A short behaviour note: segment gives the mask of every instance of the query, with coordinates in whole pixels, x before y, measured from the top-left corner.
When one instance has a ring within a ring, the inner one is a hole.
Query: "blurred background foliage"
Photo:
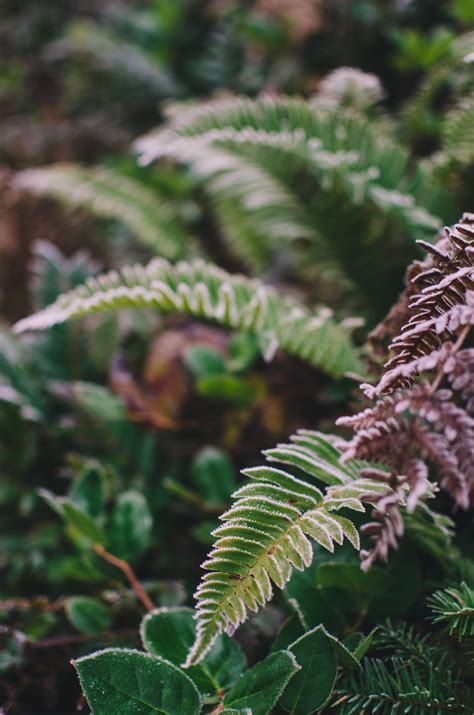
[[[351,380],[330,381],[321,371],[280,353],[267,365],[253,335],[235,334],[182,317],[162,319],[147,311],[95,318],[55,328],[43,335],[14,338],[8,325],[100,271],[159,254],[171,259],[206,256],[225,268],[264,277],[303,300],[327,304],[341,316],[362,315],[371,328],[400,291],[405,267],[417,254],[415,238],[428,238],[474,205],[474,9],[471,0],[253,0],[237,3],[230,0],[47,0],[4,0],[0,8],[0,297],[0,444],[0,696],[5,714],[87,712],[67,660],[103,644],[135,644],[140,607],[119,570],[93,552],[75,511],[87,514],[86,530],[101,529],[109,552],[132,563],[155,605],[188,605],[217,520],[238,481],[238,468],[255,463],[260,450],[305,425],[325,429],[354,402]],[[422,514],[408,526],[402,555],[393,559],[384,585],[356,581],[357,603],[353,603],[353,582],[335,587],[321,556],[307,574],[293,578],[282,599],[244,627],[238,638],[253,662],[265,652],[298,595],[310,625],[322,622],[339,635],[362,631],[390,617],[426,628],[427,596],[458,577],[474,588],[472,561],[455,568],[448,560],[466,554],[474,531],[465,514],[455,516],[459,532],[455,547],[447,547],[449,530]],[[410,637],[387,626],[381,644],[393,656]],[[316,143],[302,142],[299,133],[319,111],[331,119],[313,129]],[[283,102],[279,123],[264,112],[265,98]],[[162,149],[153,155],[153,133],[130,148],[134,140],[157,127]],[[243,120],[234,101],[236,94],[251,98]],[[450,654],[462,670],[464,651],[454,642]],[[395,580],[404,587],[395,605],[391,589]],[[358,328],[354,343],[362,345],[367,328]],[[284,104],[284,96],[301,97],[301,105]],[[340,565],[355,565],[343,550]],[[65,529],[50,505],[65,516]],[[222,163],[209,168],[209,156]]]

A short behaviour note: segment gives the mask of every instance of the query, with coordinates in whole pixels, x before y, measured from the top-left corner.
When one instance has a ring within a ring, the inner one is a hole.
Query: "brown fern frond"
[[[450,493],[458,507],[467,509],[474,494],[474,419],[466,410],[454,403],[452,391],[446,389],[434,391],[430,382],[425,381],[380,399],[372,406],[353,416],[339,419],[338,425],[352,428],[354,432],[352,439],[337,445],[344,452],[341,461],[358,459],[383,465],[391,471],[369,468],[370,478],[387,482],[391,488],[390,493],[374,497],[373,521],[363,527],[362,532],[370,536],[371,548],[361,552],[362,568],[369,569],[375,559],[386,560],[389,550],[396,547],[398,538],[403,534],[403,521],[400,511],[402,504],[411,513],[420,500],[429,497],[435,488],[429,478],[430,470],[434,469],[443,488]],[[472,365],[472,355],[464,356],[461,366],[456,368],[451,348],[445,347],[443,369],[451,370],[460,382],[461,389],[472,389],[472,371],[468,382],[466,374]],[[426,355],[418,359],[425,362],[423,369],[438,365],[438,359]],[[454,361],[450,367],[448,360]]]
[[[458,506],[467,509],[474,486],[474,419],[461,407],[453,403],[451,390],[439,390],[433,393],[431,385],[426,381],[381,399],[375,405],[354,416],[339,419],[337,424],[355,429],[353,438],[341,446],[344,451],[344,459],[358,459],[385,464],[398,475],[403,476],[410,489],[409,506],[413,509],[420,494],[425,492],[419,485],[420,469],[420,459],[435,467],[440,474],[441,484],[450,492]]]
[[[430,255],[423,263],[415,263],[408,274],[410,281],[405,292],[386,320],[372,333],[372,341],[376,342],[382,338],[408,314],[408,319],[402,327],[399,334],[393,338],[390,349],[395,353],[385,365],[385,372],[376,387],[364,386],[369,397],[392,393],[394,389],[408,386],[416,373],[416,361],[441,349],[444,335],[452,336],[462,327],[474,323],[474,214],[464,214],[462,221],[452,229],[446,228],[446,238],[433,245],[421,242]],[[411,364],[410,368],[402,367]]]
[[[391,490],[377,500],[377,504],[372,513],[373,521],[364,524],[361,528],[361,533],[370,538],[370,548],[360,550],[361,567],[364,571],[368,570],[376,560],[387,562],[389,551],[397,548],[399,538],[404,534],[404,522],[399,508],[404,502],[406,488],[403,479],[394,473],[389,475],[375,468],[369,468],[361,471],[361,477],[373,479],[381,479],[387,482]]]
[[[436,488],[429,479],[432,471],[442,487],[451,494],[456,506],[467,509],[474,495],[474,349],[461,349],[474,323],[474,214],[464,214],[461,223],[450,229],[433,245],[422,243],[428,254],[424,260],[414,262],[407,271],[407,285],[399,300],[381,324],[370,335],[373,356],[381,357],[388,339],[392,340],[390,347],[394,354],[385,365],[385,371],[375,387],[366,384],[360,386],[369,398],[378,398],[374,404],[354,416],[341,418],[337,424],[354,430],[353,438],[337,446],[344,452],[341,461],[360,460],[383,466],[387,471],[371,469],[371,477],[389,483],[391,492],[374,497],[373,520],[362,529],[370,538],[370,548],[361,553],[363,569],[369,568],[375,559],[386,560],[389,550],[397,546],[397,541],[403,532],[402,506],[411,511]],[[432,382],[426,379],[414,384],[415,377],[431,375]],[[444,378],[453,389],[439,389]]]
[[[444,365],[444,371],[451,386],[454,391],[458,392],[468,414],[474,417],[474,348],[466,348],[448,357]]]

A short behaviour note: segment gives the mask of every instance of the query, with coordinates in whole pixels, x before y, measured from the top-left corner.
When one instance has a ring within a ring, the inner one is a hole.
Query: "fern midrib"
[[[227,604],[230,598],[235,597],[237,594],[239,589],[245,589],[245,585],[252,577],[253,571],[261,566],[263,561],[271,555],[270,552],[279,546],[281,541],[287,537],[289,531],[300,524],[298,523],[310,512],[325,508],[324,500],[318,505],[314,506],[301,514],[296,520],[291,523],[287,529],[280,534],[278,538],[273,541],[270,546],[265,549],[264,553],[257,557],[255,562],[249,569],[247,574],[241,577],[237,574],[232,574],[232,576],[238,576],[239,579],[237,587],[229,592],[216,611],[212,622],[215,626],[215,617],[222,612]],[[207,623],[206,629],[210,626]]]

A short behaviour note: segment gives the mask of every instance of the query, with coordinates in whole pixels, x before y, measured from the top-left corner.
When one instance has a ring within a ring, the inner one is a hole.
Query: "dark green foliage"
[[[446,624],[450,635],[456,635],[459,640],[474,635],[474,590],[468,586],[466,582],[462,582],[459,588],[448,588],[435,592],[430,598],[428,603],[434,615],[432,620],[436,623],[442,623]]]
[[[108,715],[111,711],[120,715],[151,715],[155,713],[164,713],[171,715],[180,712],[198,715],[201,704],[198,692],[191,680],[180,670],[165,660],[132,650],[109,649],[77,660],[74,664],[91,707],[96,715]]]
[[[26,330],[16,337],[4,319],[0,339],[0,710],[11,715],[92,712],[96,715],[280,715],[473,713],[474,612],[471,511],[473,375],[472,320],[472,215],[446,239],[436,232],[473,207],[473,13],[467,0],[361,1],[116,0],[112,3],[5,1],[0,8],[0,307]],[[384,372],[388,346],[417,305],[413,323],[424,339],[395,338],[395,374]],[[408,278],[429,271],[408,288],[365,346],[368,332],[402,290],[405,268],[428,249],[431,257],[409,267]],[[355,378],[394,391],[373,406],[352,389]],[[437,290],[443,293],[426,325],[426,310]],[[204,560],[195,611],[190,606]],[[358,414],[334,425],[340,414]]]

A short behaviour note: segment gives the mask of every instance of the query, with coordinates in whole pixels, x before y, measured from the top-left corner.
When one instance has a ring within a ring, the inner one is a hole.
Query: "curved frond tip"
[[[213,321],[236,330],[252,332],[259,337],[264,358],[271,359],[278,347],[335,377],[340,377],[347,372],[360,369],[358,353],[351,340],[350,333],[357,321],[348,320],[337,323],[327,308],[312,311],[291,297],[281,295],[273,288],[255,279],[249,279],[241,275],[232,275],[199,259],[192,262],[179,262],[175,266],[163,259],[155,259],[146,266],[125,267],[119,272],[113,271],[95,278],[91,278],[82,286],[65,294],[47,308],[17,323],[14,331],[42,330],[70,319],[112,309],[150,307],[165,313],[183,313]]]
[[[291,443],[266,452],[267,461],[281,463],[305,472],[309,479],[315,476],[328,485],[325,494],[312,483],[279,468],[270,465],[243,470],[243,474],[250,478],[250,482],[236,491],[232,507],[220,517],[223,522],[213,533],[217,538],[207,560],[201,566],[207,571],[196,592],[197,637],[185,663],[186,667],[198,663],[206,654],[220,632],[225,631],[230,634],[246,619],[249,612],[256,611],[273,597],[273,584],[282,589],[290,578],[294,568],[302,570],[312,563],[314,541],[330,551],[346,537],[358,550],[359,536],[353,522],[335,512],[343,508],[364,512],[363,500],[373,500],[373,495],[387,492],[388,488],[384,483],[358,477],[359,471],[354,463],[339,464],[340,454],[331,442],[320,433],[305,430],[293,435]]]

